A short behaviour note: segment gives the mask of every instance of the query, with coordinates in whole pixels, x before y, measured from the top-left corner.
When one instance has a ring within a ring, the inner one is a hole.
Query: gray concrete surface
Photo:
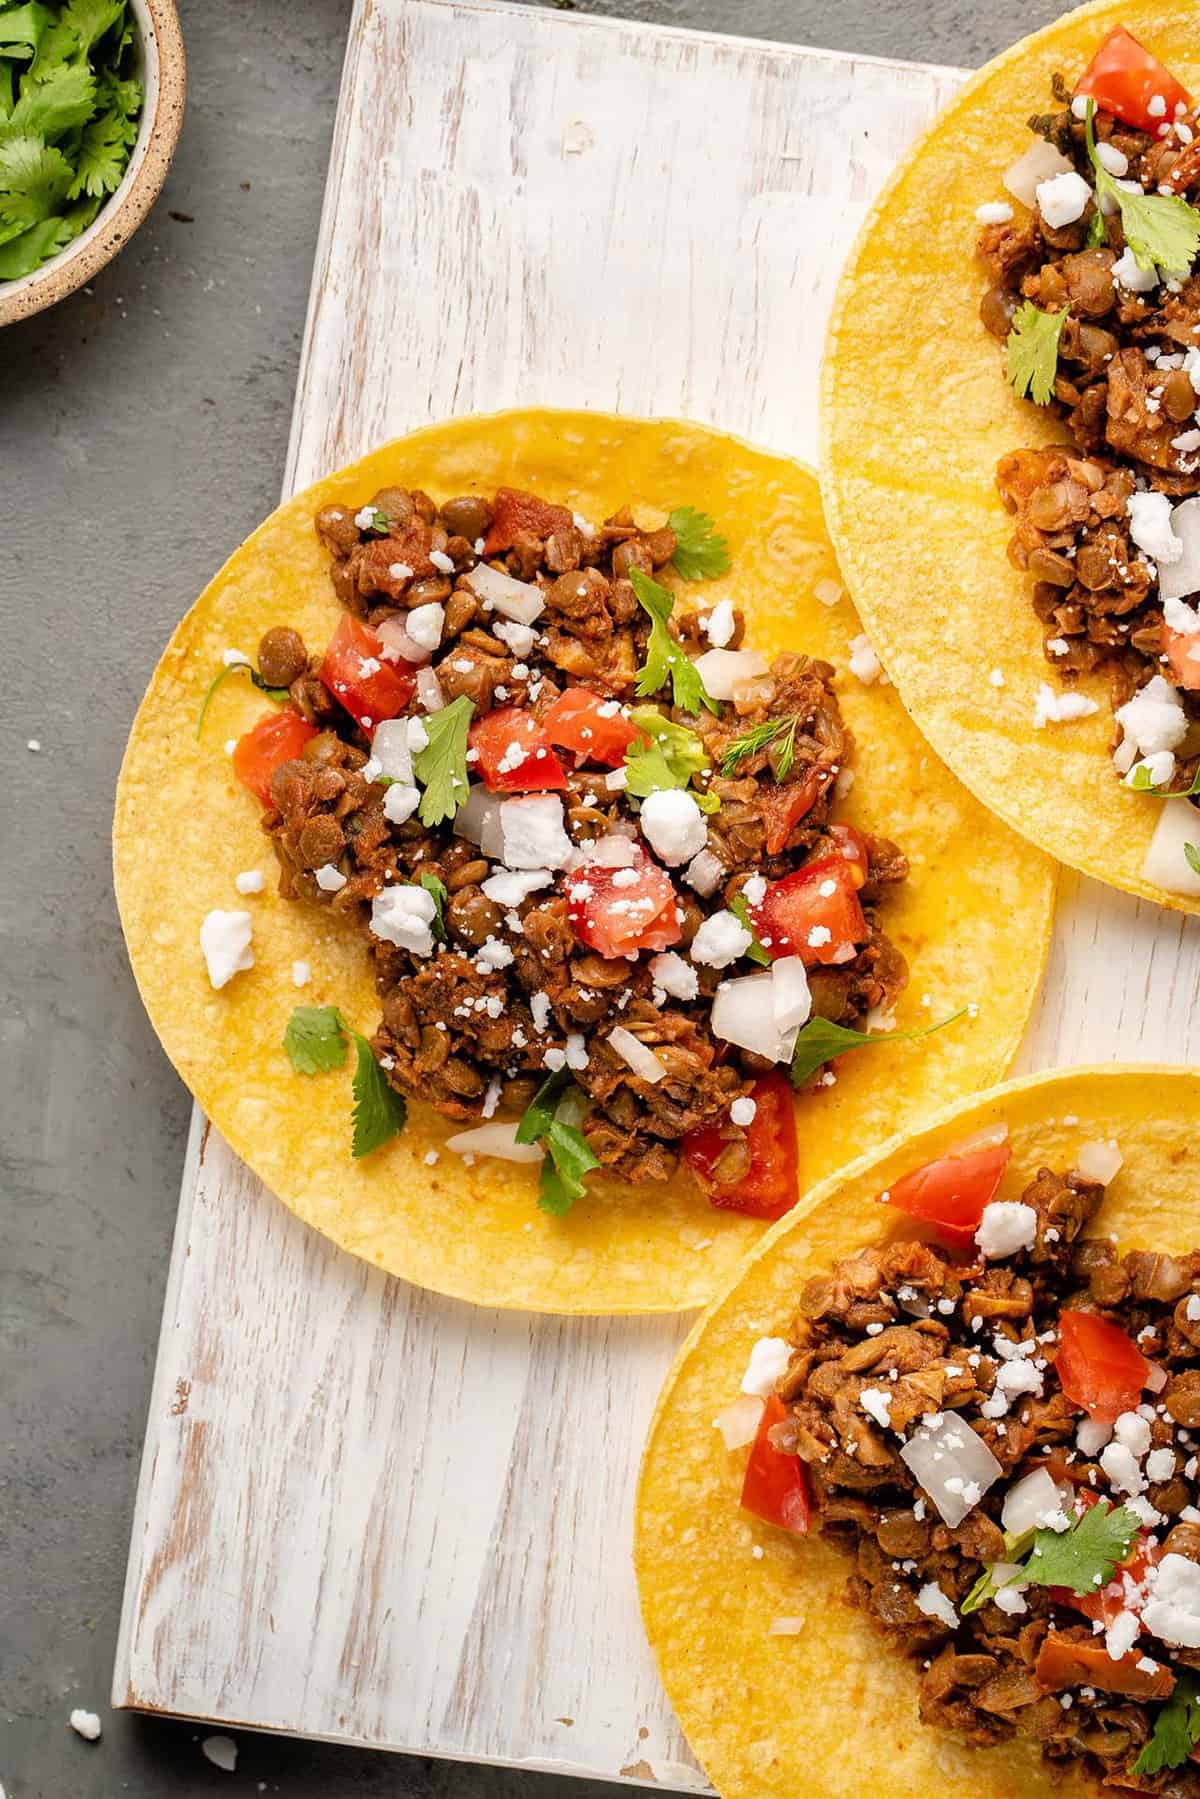
[[[390,1758],[243,1734],[237,1775],[221,1774],[202,1759],[195,1727],[111,1715],[107,1702],[124,1562],[189,1105],[148,1029],[128,974],[111,896],[108,843],[112,790],[130,715],[170,627],[224,556],[277,499],[349,0],[181,0],[190,61],[190,97],[180,150],[161,203],[136,239],[93,289],[0,336],[0,624],[8,668],[2,717],[5,794],[0,809],[0,1620],[0,1778],[10,1799],[151,1799],[263,1791],[300,1799],[403,1795],[408,1799],[600,1799],[608,1787]],[[975,63],[1062,9],[1052,0],[816,0],[579,0],[579,9],[943,62]],[[101,1711],[105,1738],[93,1748],[66,1727],[74,1705]]]

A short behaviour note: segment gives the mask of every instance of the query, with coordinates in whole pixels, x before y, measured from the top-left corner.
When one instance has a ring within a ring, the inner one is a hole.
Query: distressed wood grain
[[[272,1200],[198,1117],[188,1153],[133,1533],[113,1703],[401,1750],[697,1789],[703,1786],[662,1695],[639,1626],[629,1555],[633,1485],[643,1431],[684,1321],[559,1320],[484,1313],[410,1289],[335,1251]],[[824,324],[841,257],[892,162],[958,83],[956,72],[451,0],[359,0],[351,29],[287,465],[287,493],[387,437],[454,412],[539,402],[691,415],[801,456],[814,455],[816,375]],[[1020,1063],[1197,1057],[1197,935],[1191,922],[1066,877],[1047,984]]]

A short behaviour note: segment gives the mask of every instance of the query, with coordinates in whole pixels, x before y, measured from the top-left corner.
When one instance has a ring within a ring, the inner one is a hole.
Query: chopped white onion
[[[1057,1485],[1045,1468],[1039,1468],[1016,1483],[1009,1491],[1004,1500],[1001,1513],[1001,1522],[1006,1533],[1011,1536],[1019,1536],[1036,1527],[1045,1527],[1047,1518],[1062,1509],[1070,1491],[1069,1487]]]
[[[705,848],[699,852],[687,866],[684,877],[688,884],[703,897],[711,897],[724,878],[725,870],[724,865],[718,857]]]
[[[453,829],[456,834],[477,845],[488,859],[500,859],[502,855],[502,841],[500,815],[500,800],[489,792],[481,783],[471,787],[467,799],[454,817]]]
[[[1002,177],[1003,186],[1023,204],[1031,209],[1036,206],[1037,188],[1040,183],[1073,170],[1073,164],[1060,152],[1044,139],[1038,138],[1007,170]]]
[[[767,672],[769,665],[766,658],[757,651],[711,649],[697,658],[694,665],[708,693],[715,699],[728,701],[734,698],[736,687]]]
[[[771,971],[773,985],[772,1004],[775,1025],[781,1033],[804,1024],[810,1016],[812,1003],[806,971],[800,957],[790,956],[774,961]]]
[[[532,625],[545,609],[545,603],[540,590],[535,584],[524,583],[485,563],[481,563],[464,578],[479,598],[489,603],[493,610],[520,624]]]
[[[899,1452],[901,1457],[948,1527],[956,1528],[1002,1474],[1002,1467],[980,1436],[955,1412],[929,1414]]]
[[[1088,1142],[1082,1145],[1075,1158],[1075,1169],[1086,1179],[1107,1186],[1115,1177],[1124,1162],[1117,1142],[1110,1140]]]
[[[432,667],[424,666],[419,669],[417,675],[417,697],[424,712],[431,713],[444,709],[446,702],[444,694],[437,676]]]
[[[614,1051],[629,1067],[633,1072],[651,1084],[656,1084],[666,1076],[666,1067],[657,1054],[624,1027],[618,1026],[609,1033],[609,1042]]]
[[[1200,898],[1200,876],[1189,866],[1184,847],[1189,844],[1200,848],[1200,814],[1185,798],[1166,800],[1162,805],[1157,825],[1141,867],[1142,877],[1163,890]]]
[[[755,1439],[766,1402],[759,1396],[742,1394],[722,1410],[714,1420],[714,1425],[720,1432],[727,1450],[732,1451],[745,1446]]]
[[[377,727],[372,740],[371,761],[378,764],[378,772],[392,781],[411,787],[413,776],[407,717],[382,721]]]
[[[1200,592],[1200,496],[1195,496],[1175,506],[1170,515],[1171,530],[1183,545],[1183,554],[1173,563],[1159,562],[1158,567],[1158,582],[1160,597],[1163,601],[1187,597]]]
[[[390,662],[402,660],[415,666],[429,663],[432,653],[430,649],[421,645],[407,630],[404,616],[397,615],[384,620],[375,630],[383,646],[384,659]]]
[[[776,1062],[789,1060],[794,1049],[798,1025],[782,1030],[776,1021],[774,1011],[774,980],[772,971],[725,980],[717,987],[711,1014],[711,1027],[715,1036]]]
[[[544,1152],[538,1144],[527,1145],[516,1143],[517,1123],[496,1122],[482,1125],[459,1133],[447,1139],[446,1147],[458,1155],[479,1154],[519,1163],[537,1163],[542,1161]]]

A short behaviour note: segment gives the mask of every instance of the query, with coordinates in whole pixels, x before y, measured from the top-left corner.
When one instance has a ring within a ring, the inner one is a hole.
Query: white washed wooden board
[[[274,1202],[197,1117],[188,1155],[137,1504],[114,1684],[114,1704],[422,1753],[688,1788],[703,1786],[666,1704],[640,1631],[629,1553],[634,1479],[643,1431],[684,1320],[570,1321],[481,1312],[410,1289],[335,1251]],[[802,457],[814,455],[817,360],[839,261],[890,165],[957,85],[958,73],[492,4],[425,0],[358,0],[352,24],[287,468],[287,493],[393,434],[456,412],[540,402],[697,417]],[[1189,922],[1068,877],[1043,999],[1020,1062],[1024,1069],[1077,1060],[1197,1060],[1197,933]]]

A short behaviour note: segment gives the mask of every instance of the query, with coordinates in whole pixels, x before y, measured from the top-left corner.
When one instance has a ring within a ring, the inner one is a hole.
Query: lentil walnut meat
[[[457,1121],[523,1111],[546,1074],[565,1057],[592,1106],[583,1129],[599,1161],[631,1180],[666,1179],[676,1168],[680,1138],[699,1126],[723,1122],[729,1133],[721,1179],[736,1179],[749,1160],[744,1131],[728,1122],[729,1108],[771,1064],[713,1037],[709,1013],[722,970],[697,964],[695,997],[675,998],[655,982],[648,955],[607,957],[582,942],[572,921],[568,871],[525,895],[494,882],[499,860],[445,822],[430,828],[416,814],[394,823],[369,763],[371,742],[321,680],[321,664],[292,629],[277,626],[260,644],[260,671],[266,683],[288,687],[292,704],[316,730],[299,756],[274,770],[264,824],[281,863],[281,892],[358,920],[374,961],[383,1017],[372,1047],[392,1086]],[[636,597],[630,571],[654,575],[676,552],[671,529],[641,530],[626,510],[593,528],[561,508],[509,491],[452,498],[439,507],[426,494],[388,487],[358,512],[330,505],[316,517],[336,596],[346,611],[418,659],[409,631],[434,623],[433,645],[403,713],[415,719],[464,695],[473,707],[473,722],[516,707],[540,722],[562,692],[581,687],[624,717],[646,656],[651,623]],[[852,750],[826,663],[787,653],[710,714],[683,715],[664,686],[649,702],[699,735],[710,761],[693,786],[720,806],[707,817],[708,883],[671,870],[679,953],[685,956],[703,919],[727,906],[754,876],[772,881],[838,846],[829,829],[834,785]],[[902,852],[882,838],[866,838],[865,938],[838,964],[808,971],[814,1013],[850,1026],[891,1003],[906,980],[905,963],[878,923],[885,890],[908,873]],[[613,836],[637,839],[637,813],[610,768],[588,766],[581,755],[561,790],[566,830],[576,851]],[[444,940],[422,955],[379,938],[369,928],[371,902],[391,884],[416,882],[423,873],[445,883]],[[486,565],[529,586],[543,607],[533,628],[501,615],[471,578]],[[742,760],[729,779],[717,772],[728,745],[755,723],[797,717],[790,767],[778,742]],[[666,1073],[653,1083],[635,1072],[607,1040],[618,1023],[658,1057]],[[669,623],[676,645],[695,654],[707,646],[700,614],[676,614]],[[743,616],[734,611],[727,648],[742,644]],[[333,892],[316,875],[332,867],[346,878]]]
[[[1046,447],[1015,449],[997,465],[997,489],[1015,520],[1008,558],[1033,581],[1032,603],[1042,625],[1045,657],[1060,678],[1105,669],[1115,712],[1158,675],[1166,679],[1151,696],[1180,711],[1167,717],[1170,754],[1163,758],[1158,735],[1138,743],[1138,718],[1123,720],[1113,742],[1117,773],[1127,774],[1137,755],[1159,751],[1148,769],[1158,789],[1185,792],[1200,765],[1200,661],[1189,660],[1192,621],[1173,596],[1164,606],[1155,558],[1171,503],[1200,492],[1200,274],[1141,269],[1127,244],[1120,211],[1103,212],[1093,191],[1077,218],[1066,224],[1049,223],[1039,203],[983,227],[976,250],[991,280],[979,307],[987,330],[1008,339],[1018,307],[1029,301],[1044,315],[1065,313],[1049,410],[1065,428],[1066,440]],[[1150,194],[1200,199],[1200,139],[1194,110],[1143,131],[1098,108],[1093,127],[1105,169]],[[1030,120],[1031,129],[1092,187],[1097,178],[1087,150],[1085,121],[1066,81],[1056,74],[1052,87],[1058,110]],[[1135,514],[1149,495],[1164,496],[1161,521],[1150,506],[1140,526]]]

